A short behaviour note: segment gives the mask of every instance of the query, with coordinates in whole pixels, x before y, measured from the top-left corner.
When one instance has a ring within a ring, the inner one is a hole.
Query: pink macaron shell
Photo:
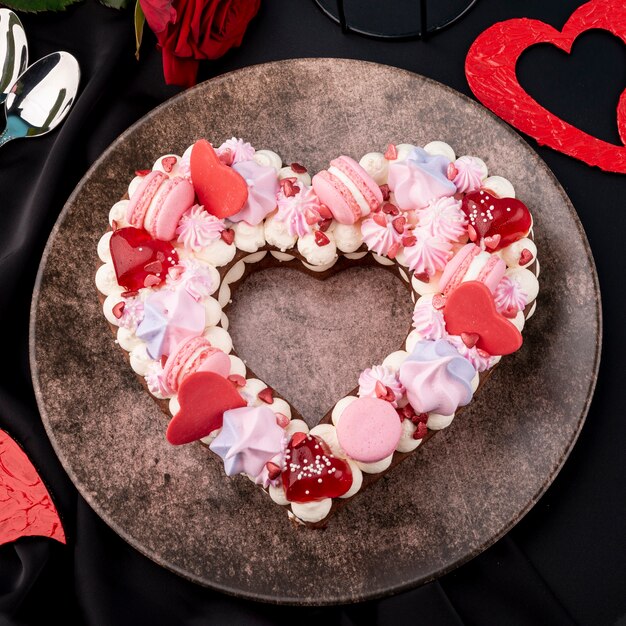
[[[227,378],[230,372],[231,362],[227,354],[217,348],[210,348],[208,354],[196,371],[208,371],[216,373],[226,378]]]
[[[349,404],[341,414],[336,427],[339,444],[346,454],[355,460],[366,463],[373,463],[381,460],[393,453],[400,439],[402,431],[401,421],[396,411],[389,402],[377,398],[365,397],[360,397]]]
[[[481,271],[478,277],[478,280],[484,283],[494,295],[498,284],[504,275],[507,267],[503,259],[493,253],[488,262]]]
[[[460,283],[463,277],[456,275],[462,270],[464,275],[471,260],[476,253],[475,250],[479,248],[470,242],[462,247],[446,265],[439,280],[439,289],[443,292],[445,292],[449,284],[451,285],[456,282]]]
[[[344,155],[330,162],[342,172],[352,181],[363,196],[368,204],[371,211],[375,211],[383,203],[383,196],[380,188],[373,179],[361,165],[353,159]]]
[[[204,336],[195,336],[188,338],[177,344],[170,354],[166,362],[163,374],[167,387],[173,391],[177,391],[180,384],[184,377],[194,372],[200,364],[199,358],[209,354],[211,350],[215,350]]]
[[[155,212],[152,222],[148,230],[156,239],[164,241],[171,241],[175,236],[177,226],[182,216],[187,210],[193,206],[195,199],[195,194],[192,184],[187,180],[179,177],[168,180],[165,184],[163,191],[163,197],[159,199],[160,205]]]
[[[343,224],[353,224],[357,222],[361,215],[360,207],[348,189],[337,179],[325,170],[322,170],[313,177],[312,184],[314,190],[321,202],[328,207],[336,221]]]
[[[126,218],[129,224],[140,229],[144,227],[144,219],[149,206],[159,189],[163,181],[167,179],[167,175],[159,171],[152,171],[147,174],[139,185],[130,199],[126,213]]]

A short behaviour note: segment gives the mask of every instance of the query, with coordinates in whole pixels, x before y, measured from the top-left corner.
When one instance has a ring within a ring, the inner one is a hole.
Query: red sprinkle
[[[232,382],[236,387],[241,388],[245,386],[246,384],[246,380],[243,376],[236,374],[232,374],[228,376],[228,380]]]
[[[230,149],[226,149],[218,155],[219,160],[225,165],[230,166],[232,165],[234,160],[234,156],[231,150]]]
[[[300,192],[300,187],[296,183],[297,179],[292,177],[291,177],[280,180],[280,186],[282,191],[285,197],[292,197],[296,195]]]
[[[312,225],[318,222],[319,218],[319,214],[315,211],[314,211],[309,208],[308,207],[305,211],[305,219],[307,223],[307,224]]]
[[[281,413],[276,412],[278,413],[274,414],[276,415],[276,421],[279,426],[283,428],[287,427],[290,421],[289,417]]]
[[[476,231],[474,227],[470,224],[468,224],[468,234],[471,241],[474,242],[477,240],[478,236]]]
[[[330,240],[327,235],[323,232],[319,230],[317,230],[314,234],[316,244],[321,247],[330,243]]]
[[[163,266],[160,260],[156,260],[146,264],[143,269],[148,273],[158,274],[163,271]]]
[[[112,220],[111,226],[114,231],[118,229],[118,224],[117,220]]]
[[[394,219],[393,218],[392,224],[394,228],[398,234],[402,234],[404,231],[406,224],[407,219],[403,216],[401,216]]]
[[[471,348],[475,346],[480,337],[477,333],[471,333],[463,332],[461,334],[461,338],[464,344],[469,348]]]
[[[447,178],[452,181],[457,175],[458,174],[458,170],[454,164],[455,163],[451,163],[448,165],[447,172]]]
[[[307,438],[307,434],[302,432],[295,432],[290,441],[290,445],[295,448],[298,447],[304,443]]]
[[[119,302],[113,306],[112,311],[113,315],[118,319],[122,317],[125,306],[125,302],[121,301]]]
[[[485,236],[484,241],[486,248],[491,249],[496,249],[499,244],[501,239],[501,235],[499,234],[494,234],[496,235],[486,237]]]
[[[268,471],[268,476],[270,480],[276,480],[280,475],[282,471],[280,467],[276,464],[270,461],[266,462],[266,467]]]
[[[164,354],[164,355],[161,356],[160,363],[161,367],[164,368],[166,364],[168,357],[168,356]]]
[[[407,404],[405,407],[399,408],[397,410],[399,416],[400,416],[401,420],[406,419],[411,419],[415,416],[415,412],[410,404]]]
[[[423,439],[427,434],[428,430],[426,424],[422,422],[420,422],[417,426],[416,430],[413,434],[413,438],[416,440]]]
[[[395,145],[390,143],[387,148],[386,152],[384,154],[384,158],[387,160],[393,160],[397,159],[398,154],[397,149]]]
[[[420,414],[415,414],[410,418],[411,420],[414,424],[418,424],[422,423],[425,424],[428,420],[428,413],[418,413]]]
[[[400,211],[394,204],[387,202],[382,206],[382,211],[387,214],[394,215],[399,215]]]
[[[377,224],[382,227],[386,227],[387,225],[387,220],[383,215],[379,213],[375,213],[372,217],[373,221]]]
[[[521,266],[528,264],[533,258],[533,254],[529,249],[525,248],[521,252],[518,263]]]
[[[414,275],[416,279],[420,281],[425,283],[429,283],[430,281],[430,277],[428,273],[427,272],[423,272],[421,273],[415,273]]]
[[[400,244],[398,242],[394,242],[390,247],[388,251],[386,256],[390,259],[395,259],[398,253],[400,248]]]
[[[322,220],[318,223],[319,225],[319,230],[323,232],[326,232],[330,226],[332,222],[332,219],[328,218]]]
[[[329,208],[324,204],[320,203],[318,211],[321,217],[325,219],[332,219],[333,215]]]
[[[149,274],[145,277],[144,282],[144,287],[152,287],[157,285],[161,283],[161,279],[156,276],[152,274]]]
[[[162,166],[164,170],[166,173],[170,173],[177,162],[177,158],[174,156],[170,156],[162,159]]]
[[[307,168],[300,164],[296,162],[290,164],[291,169],[296,173],[298,174],[302,174],[308,172]]]
[[[417,239],[414,235],[411,235],[403,237],[402,242],[403,246],[406,247],[410,247],[416,244],[417,240]]]
[[[146,170],[136,170],[135,172],[135,176],[143,177],[149,174],[152,170],[148,169],[144,169]]]
[[[507,318],[512,319],[513,319],[517,316],[518,310],[515,306],[510,306],[506,308],[506,309],[502,311],[502,315]]]
[[[440,310],[444,308],[445,306],[445,296],[442,295],[444,294],[435,294],[432,299],[432,304],[435,309]]]
[[[388,402],[391,402],[395,401],[395,395],[390,387],[384,385],[381,381],[377,381],[375,385],[375,393],[377,398],[384,400]]]
[[[129,298],[137,296],[139,292],[135,290],[131,291],[126,291],[121,294],[121,296],[125,298]]]
[[[222,231],[221,231],[220,235],[221,239],[229,245],[233,243],[235,237],[235,233],[233,229],[226,229]]]
[[[268,404],[272,404],[274,400],[273,393],[273,389],[269,387],[266,387],[257,394],[257,397],[264,402]]]
[[[380,189],[382,194],[383,198],[384,201],[388,201],[390,196],[390,189],[388,184],[384,184],[379,186]]]

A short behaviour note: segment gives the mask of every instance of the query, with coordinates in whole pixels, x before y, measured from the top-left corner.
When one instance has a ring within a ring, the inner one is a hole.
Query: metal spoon
[[[21,73],[25,70],[28,64],[28,52],[26,36],[22,23],[14,12],[8,9],[0,9],[0,105],[4,102],[13,84]]]
[[[75,99],[80,78],[80,71],[77,60],[69,53],[61,51],[50,54],[34,63],[20,76],[11,89],[5,102],[5,109],[7,116],[7,125],[0,137],[0,146],[11,140],[18,138],[39,136],[48,133],[62,121],[69,111]]]

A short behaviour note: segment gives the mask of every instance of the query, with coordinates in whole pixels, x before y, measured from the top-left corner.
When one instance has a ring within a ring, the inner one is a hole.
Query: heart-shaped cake
[[[168,154],[158,159],[151,170],[138,170],[129,185],[127,197],[112,204],[108,228],[98,243],[99,266],[95,279],[105,315],[131,366],[171,420],[162,430],[173,446],[199,440],[221,459],[227,476],[244,475],[268,493],[272,501],[288,508],[291,519],[307,526],[324,526],[331,512],[370,485],[439,430],[448,426],[473,396],[502,356],[521,348],[523,325],[535,311],[539,269],[530,213],[506,178],[489,176],[485,162],[475,156],[457,156],[448,144],[435,140],[422,148],[409,144],[389,145],[383,153],[368,153],[358,161],[343,154],[312,177],[302,164],[284,165],[275,151],[256,149],[242,139],[231,138],[216,148],[201,138],[180,156]],[[412,326],[403,347],[362,372],[352,393],[340,399],[312,430],[288,402],[256,376],[234,352],[226,316],[233,289],[253,270],[283,265],[323,279],[354,264],[379,265],[401,277],[415,301]]]

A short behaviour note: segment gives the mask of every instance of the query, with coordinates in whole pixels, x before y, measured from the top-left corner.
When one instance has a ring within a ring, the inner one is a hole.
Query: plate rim
[[[34,392],[43,425],[55,453],[74,486],[92,510],[126,543],[158,565],[197,585],[219,591],[231,596],[276,605],[305,606],[328,606],[354,603],[383,598],[424,585],[462,566],[492,546],[520,522],[546,492],[561,471],[579,437],[586,420],[596,387],[601,359],[603,339],[603,323],[601,293],[596,264],[585,230],[574,206],[553,171],[539,155],[533,146],[512,127],[477,101],[451,87],[424,75],[391,65],[369,61],[339,57],[300,57],[250,65],[221,74],[180,92],[149,111],[114,139],[83,175],[65,202],[49,235],[40,261],[32,293],[29,320],[29,361]],[[47,261],[57,235],[75,201],[91,178],[93,173],[117,146],[138,128],[174,102],[193,97],[194,93],[230,79],[231,75],[252,72],[257,68],[302,63],[314,63],[321,61],[366,65],[416,77],[441,89],[488,113],[499,126],[527,150],[536,164],[545,169],[562,198],[575,223],[589,263],[595,299],[596,345],[585,401],[577,421],[577,426],[556,465],[524,507],[496,533],[479,546],[434,572],[417,579],[399,583],[371,593],[348,596],[339,594],[332,598],[324,599],[309,597],[297,598],[253,592],[215,582],[210,583],[187,572],[182,568],[143,548],[139,541],[127,534],[99,505],[77,478],[69,461],[61,451],[49,421],[39,378],[39,370],[36,358],[36,342],[37,307]]]

